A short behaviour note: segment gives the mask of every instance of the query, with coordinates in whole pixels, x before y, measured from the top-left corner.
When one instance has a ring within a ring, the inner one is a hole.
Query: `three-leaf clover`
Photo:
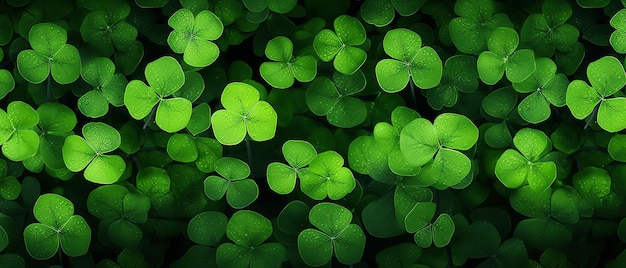
[[[63,160],[62,147],[66,137],[73,134],[73,130],[77,122],[76,114],[68,107],[59,103],[47,102],[40,105],[36,110],[39,116],[39,121],[38,125],[41,132],[39,135],[40,139],[39,148],[39,153],[43,162],[48,168],[58,170],[67,168]]]
[[[265,141],[271,139],[275,136],[277,124],[277,116],[276,112],[270,104],[264,101],[260,101],[260,94],[258,90],[251,85],[241,82],[230,82],[224,89],[220,98],[222,106],[225,108],[214,112],[211,118],[213,128],[213,132],[216,138],[221,144],[228,145],[235,145],[244,140],[247,136],[256,141]]]
[[[436,212],[436,204],[432,202],[418,202],[407,215],[404,220],[406,230],[410,233],[414,233],[414,239],[417,245],[426,248],[433,244],[437,247],[443,247],[449,244],[455,231],[455,225],[450,215],[446,213],[440,214],[431,224]]]
[[[62,149],[63,160],[68,169],[73,172],[78,172],[84,169],[84,177],[89,181],[101,184],[110,184],[119,180],[126,168],[126,164],[120,155],[110,155],[106,154],[115,150],[121,145],[121,138],[119,132],[114,128],[104,123],[98,122],[89,122],[83,126],[82,131],[83,137],[76,135],[66,136]]]
[[[172,50],[176,53],[183,54],[183,60],[191,66],[198,67],[205,67],[211,64],[218,58],[219,52],[218,46],[212,42],[220,37],[224,30],[224,26],[219,18],[212,12],[208,10],[204,10],[195,15],[188,9],[180,9],[169,18],[168,25],[174,29],[168,36],[167,41]]]
[[[115,74],[115,65],[109,58],[99,57],[85,63],[81,71],[81,75],[84,80],[94,88],[81,96],[78,100],[77,105],[82,114],[92,118],[96,118],[101,117],[108,113],[110,104],[116,107],[120,107],[124,105],[124,91],[127,84],[127,81],[124,75],[120,73]]]
[[[285,248],[282,244],[273,242],[268,243],[264,243],[272,234],[273,230],[272,226],[272,222],[257,212],[246,210],[241,210],[234,213],[226,226],[226,236],[235,243],[226,242],[220,245],[217,249],[216,256],[216,261],[219,267],[279,267],[282,262],[286,259],[287,253]]]
[[[268,165],[266,175],[268,184],[270,188],[277,193],[282,194],[287,194],[293,191],[295,187],[297,178],[300,170],[308,165],[314,158],[317,154],[317,152],[313,146],[309,142],[300,140],[287,140],[282,147],[282,152],[288,165],[278,162],[273,162]]]
[[[610,36],[609,41],[611,45],[615,51],[622,54],[626,53],[626,9],[622,9],[613,16],[610,21],[611,26],[616,29]]]
[[[257,199],[259,192],[258,186],[255,181],[251,179],[247,179],[251,172],[248,164],[236,158],[228,157],[224,157],[215,161],[215,171],[221,176],[211,175],[204,180],[204,192],[207,197],[214,201],[221,200],[226,194],[226,199],[229,205],[234,208],[239,209],[243,208],[249,205]]]
[[[344,159],[340,154],[334,151],[326,151],[316,155],[310,162],[308,167],[300,170],[300,186],[303,193],[316,200],[321,200],[327,197],[333,200],[341,199],[351,192],[356,186],[356,182],[353,174],[351,170],[344,166]]]
[[[422,47],[422,39],[418,34],[408,29],[402,28],[397,28],[387,32],[383,40],[383,50],[393,59],[383,59],[376,64],[375,71],[376,77],[379,84],[382,89],[387,92],[392,93],[400,91],[406,87],[410,80],[418,87],[424,89],[432,88],[439,85],[442,77],[443,67],[442,61],[434,49],[428,46]]]
[[[428,103],[433,109],[440,110],[444,107],[451,107],[457,104],[459,96],[459,92],[467,93],[471,93],[476,91],[478,87],[478,74],[476,68],[476,58],[466,55],[456,55],[447,59],[444,64],[441,82],[435,87],[427,91],[426,95]]]
[[[80,75],[81,65],[80,55],[76,47],[67,43],[67,31],[60,26],[53,23],[40,23],[32,26],[27,37],[32,49],[22,50],[17,57],[17,67],[20,74],[29,82],[34,84],[38,84],[42,82],[51,74],[53,79],[60,84],[68,84],[77,80]]]
[[[513,23],[506,14],[502,13],[494,14],[496,10],[496,6],[494,0],[460,0],[455,2],[454,7],[454,12],[460,16],[450,20],[449,25],[450,38],[455,47],[461,52],[469,54],[478,54],[487,49],[487,41],[493,30],[499,27],[513,27]]]
[[[135,192],[130,192],[126,187],[119,185],[105,185],[97,188],[90,192],[87,198],[87,208],[90,213],[101,220],[102,228],[106,229],[106,234],[110,241],[122,247],[132,247],[137,245],[141,240],[143,235],[141,230],[137,224],[144,224],[148,219],[148,212],[151,206],[150,199],[146,195]]]
[[[327,29],[321,30],[315,37],[313,43],[313,48],[322,61],[328,62],[334,59],[333,64],[335,70],[345,74],[352,74],[358,70],[365,62],[368,54],[361,47],[365,43],[367,36],[364,27],[358,19],[347,15],[340,15],[333,21],[334,31]]]
[[[179,97],[166,98],[181,88],[185,82],[185,75],[178,61],[172,57],[165,56],[147,64],[145,70],[145,76],[149,86],[142,81],[138,80],[133,80],[127,84],[124,96],[124,103],[133,118],[139,120],[144,118],[150,114],[155,112],[155,120],[157,125],[163,130],[170,133],[179,131],[186,127],[190,120],[192,113],[192,105],[190,101],[185,98]],[[152,120],[151,115],[149,120]]]
[[[572,16],[572,8],[566,1],[560,0],[549,0],[543,2],[542,9],[542,14],[532,14],[526,18],[520,32],[522,41],[530,46],[537,56],[549,57],[553,55],[555,49],[561,51],[567,51],[577,42],[579,34],[578,29],[572,25],[565,22]]]
[[[507,149],[500,157],[497,161],[495,167],[495,173],[498,179],[508,188],[520,188],[524,183],[528,183],[532,190],[543,191],[551,186],[557,175],[557,165],[552,161],[545,161],[541,159],[549,153],[552,148],[551,142],[548,136],[539,130],[528,128],[523,128],[516,133],[513,139],[513,143],[518,150]]]
[[[262,63],[259,70],[262,77],[265,81],[273,87],[281,89],[289,88],[293,85],[295,80],[302,82],[309,82],[313,80],[317,73],[317,62],[313,56],[309,55],[305,55],[293,57],[293,43],[289,38],[282,36],[278,36],[269,40],[265,48],[265,56],[272,61]]]
[[[534,51],[529,49],[521,49],[516,51],[519,43],[519,37],[517,33],[514,29],[506,27],[499,27],[492,31],[487,41],[487,46],[490,51],[483,51],[479,56],[477,62],[477,68],[479,76],[484,83],[490,85],[494,85],[502,78],[505,73],[508,80],[513,83],[518,83],[523,81],[529,77],[536,69]]]
[[[512,135],[509,128],[509,121],[512,121],[517,115],[515,108],[518,98],[518,93],[514,90],[512,86],[508,86],[493,91],[484,98],[481,105],[486,114],[501,121],[488,127],[484,134],[486,144],[494,148],[504,148],[509,146],[512,141]]]
[[[363,90],[366,85],[366,79],[364,73],[359,71],[351,75],[347,75],[339,72],[334,72],[332,80],[325,76],[317,77],[308,87],[305,94],[305,100],[308,107],[315,115],[322,116],[326,116],[329,123],[335,126],[345,128],[354,127],[362,123],[366,120],[368,114],[366,104],[360,99],[354,96]]]
[[[626,83],[626,75],[622,63],[616,58],[612,56],[605,56],[589,64],[587,70],[587,76],[591,86],[588,85],[585,81],[577,80],[572,81],[567,88],[566,99],[566,103],[574,117],[578,119],[583,119],[591,114],[590,120],[597,116],[597,122],[600,127],[609,132],[616,132],[626,128],[626,97],[619,97],[609,98],[614,94],[618,92]]]
[[[40,141],[40,137],[34,128],[39,122],[39,114],[27,103],[20,101],[12,101],[7,107],[7,111],[0,109],[0,144],[2,147],[2,151],[5,157],[12,161],[23,161],[33,156],[38,152]]]
[[[426,2],[425,0],[414,0],[410,1],[400,0],[366,0],[361,6],[360,13],[364,20],[364,21],[377,27],[383,27],[389,25],[394,19],[396,11],[402,16],[405,17],[415,14]]]
[[[80,26],[80,32],[82,39],[98,52],[101,56],[108,57],[112,55],[114,50],[123,51],[128,51],[135,41],[138,33],[137,29],[131,24],[124,20],[131,14],[131,9],[127,2],[123,1],[108,1],[97,4],[102,5],[86,15]]]
[[[417,175],[425,177],[436,178],[437,183],[447,186],[455,185],[468,175],[471,169],[471,162],[469,158],[457,150],[468,150],[478,141],[478,130],[471,120],[462,115],[450,113],[443,113],[435,118],[434,123],[422,118],[418,118],[405,125],[401,130],[399,143],[401,152],[408,161],[416,166],[423,166],[421,172]]]
[[[39,222],[29,224],[24,230],[24,240],[26,249],[31,257],[38,260],[43,260],[51,258],[56,254],[60,247],[64,253],[71,257],[77,257],[86,254],[89,248],[91,237],[91,229],[83,217],[79,215],[74,215],[74,206],[71,201],[59,195],[50,193],[42,195],[37,199],[33,208],[33,212],[35,219]]]
[[[340,263],[347,265],[353,264],[359,262],[364,252],[366,238],[361,228],[357,225],[352,223],[353,215],[349,210],[339,205],[332,203],[323,202],[314,206],[309,213],[309,222],[318,229],[308,228],[304,230],[299,234],[297,242],[300,255],[306,264],[313,266],[320,266],[329,262],[334,255]]]

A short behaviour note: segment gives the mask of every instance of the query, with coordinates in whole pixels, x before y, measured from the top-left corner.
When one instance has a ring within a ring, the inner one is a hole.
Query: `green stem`
[[[63,261],[62,250],[60,249],[59,248],[58,252],[59,266],[63,267]]]
[[[417,107],[416,94],[414,84],[411,79],[409,82],[409,83],[411,91],[412,100],[414,109],[415,109],[419,108]]]
[[[251,144],[249,135],[245,135],[247,136],[244,138],[246,145],[248,159],[248,163],[250,168],[251,174],[251,179],[255,179],[254,175],[253,162],[253,158]]]
[[[591,115],[587,118],[586,123],[584,127],[584,129],[586,129],[591,125],[594,120],[595,119],[596,119],[599,106],[600,105],[596,105]]]
[[[51,102],[52,97],[51,94],[51,76],[50,74],[47,78],[47,87],[46,96],[47,102]]]
[[[146,130],[149,124],[153,119],[155,115],[157,106],[155,105],[152,109],[145,122],[142,129]]]

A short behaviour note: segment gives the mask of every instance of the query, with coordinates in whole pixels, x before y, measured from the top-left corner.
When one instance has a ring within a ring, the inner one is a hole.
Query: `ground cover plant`
[[[0,267],[434,267],[626,267],[626,70],[626,0],[538,0],[534,1],[456,0],[107,0],[7,0],[0,3]]]

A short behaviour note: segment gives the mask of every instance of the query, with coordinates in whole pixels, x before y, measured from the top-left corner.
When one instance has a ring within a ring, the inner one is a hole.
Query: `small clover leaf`
[[[612,137],[609,141],[608,147],[607,148],[608,152],[612,158],[616,161],[622,162],[626,162],[626,135],[622,134],[617,134]]]
[[[335,126],[345,128],[354,127],[362,123],[366,120],[368,113],[366,103],[354,96],[363,90],[366,85],[366,78],[362,71],[358,71],[350,76],[339,72],[334,72],[332,80],[325,76],[317,77],[308,87],[305,94],[305,100],[308,107],[315,115],[322,116],[326,116],[329,123]]]
[[[324,29],[317,33],[313,42],[313,48],[322,61],[328,62],[334,59],[333,65],[336,70],[344,74],[353,74],[366,62],[367,54],[360,46],[364,44],[367,36],[364,28],[360,21],[353,17],[346,15],[340,15],[333,21],[334,30]]]
[[[495,173],[498,179],[508,188],[520,188],[524,183],[528,183],[533,190],[538,191],[543,191],[551,186],[557,175],[557,167],[554,161],[543,161],[542,159],[552,148],[550,140],[542,131],[529,128],[525,128],[518,131],[513,139],[513,143],[518,150],[509,149],[504,152],[497,161],[495,168]]]
[[[65,29],[53,23],[40,23],[32,26],[29,32],[29,43],[33,49],[22,50],[17,57],[17,65],[19,73],[29,82],[34,84],[38,84],[42,82],[51,74],[53,79],[60,84],[68,84],[77,80],[80,75],[81,63],[78,50],[73,45],[67,44],[67,33]]]
[[[238,159],[229,157],[224,157],[215,161],[215,171],[221,176],[211,175],[204,180],[204,193],[211,200],[216,201],[222,199],[226,194],[226,199],[229,205],[234,208],[239,209],[243,208],[249,205],[257,199],[259,192],[258,186],[254,180],[250,179],[246,179],[250,174],[250,168],[246,163]]]
[[[542,6],[542,14],[532,14],[526,18],[520,32],[521,40],[530,46],[537,56],[550,57],[554,54],[555,50],[566,51],[576,44],[579,34],[578,29],[569,23],[564,23],[572,16],[572,8],[566,1],[560,0],[550,0],[544,2]]]
[[[7,111],[0,110],[0,144],[2,147],[2,151],[5,157],[12,161],[23,161],[36,155],[40,145],[40,138],[37,132],[33,129],[39,122],[39,115],[30,105],[21,101],[12,101],[7,107]]]
[[[316,155],[311,161],[308,167],[300,170],[300,186],[302,191],[308,196],[316,200],[322,200],[327,197],[333,200],[341,199],[353,191],[356,186],[356,182],[353,174],[351,170],[344,166],[344,160],[341,155],[334,151],[326,151]]]
[[[198,149],[195,142],[193,137],[188,134],[174,134],[168,140],[166,149],[169,156],[174,160],[180,162],[186,163],[193,162],[197,160],[199,155]]]
[[[235,145],[244,140],[247,136],[256,141],[267,141],[275,136],[277,121],[277,114],[271,105],[264,101],[260,101],[260,96],[259,91],[252,86],[248,84],[240,82],[232,82],[225,87],[221,97],[221,102],[224,108],[213,113],[211,120],[213,127],[213,132],[216,138],[221,144],[228,145]]]
[[[226,232],[228,220],[226,216],[222,213],[217,211],[206,211],[198,214],[190,220],[187,229],[187,233],[191,241],[197,244],[214,247],[218,244]],[[207,226],[211,226],[211,228],[206,228]]]
[[[360,11],[364,21],[377,27],[383,27],[389,25],[394,19],[396,11],[403,17],[410,16],[416,13],[426,2],[425,0],[408,1],[398,0],[366,0],[361,6]]]
[[[146,167],[139,170],[136,176],[136,186],[138,191],[148,196],[151,200],[160,198],[170,193],[171,185],[171,180],[165,169],[160,168],[156,167]]]
[[[602,198],[610,194],[611,190],[611,177],[607,171],[601,168],[595,167],[586,167],[575,174],[572,179],[572,183],[574,187],[583,197],[591,199],[596,198]]]
[[[33,208],[33,214],[38,222],[29,224],[24,230],[24,240],[26,248],[30,256],[38,260],[43,260],[51,258],[56,254],[60,247],[64,253],[71,257],[76,257],[81,256],[87,253],[91,240],[91,229],[83,217],[78,215],[74,215],[74,206],[71,201],[57,194],[43,194],[37,200]]]
[[[112,55],[114,50],[125,51],[135,42],[138,32],[134,26],[125,20],[129,15],[131,11],[130,6],[125,1],[115,1],[114,3],[97,9],[87,14],[82,22],[80,26],[80,32],[82,39],[98,52],[101,56],[108,57]]]
[[[418,87],[424,89],[432,88],[439,85],[442,77],[443,67],[442,61],[433,48],[426,46],[422,48],[422,41],[420,36],[411,30],[402,28],[398,28],[387,32],[383,40],[383,50],[393,59],[383,59],[376,64],[375,71],[377,80],[381,88],[385,91],[391,93],[400,91],[406,87],[410,79]]]
[[[142,81],[138,80],[133,80],[127,84],[124,94],[124,103],[133,119],[142,119],[149,115],[156,107],[155,116],[156,124],[163,130],[170,133],[176,132],[185,128],[191,119],[192,111],[192,105],[190,101],[181,97],[166,98],[180,89],[185,82],[185,75],[179,63],[173,58],[169,56],[165,56],[147,64],[145,70],[145,76],[149,86]]]
[[[295,57],[293,55],[293,43],[289,38],[282,36],[278,36],[268,41],[265,50],[265,54],[267,58],[274,61],[268,62],[263,62],[260,67],[260,74],[265,81],[273,87],[281,89],[285,89],[290,87],[294,84],[294,80],[301,82],[309,82],[313,80],[317,73],[317,62],[314,57],[310,55],[306,55]]]
[[[66,168],[65,164],[63,161],[62,146],[66,137],[73,134],[73,130],[77,122],[76,116],[70,108],[60,103],[47,102],[40,105],[36,110],[39,116],[39,121],[38,126],[42,133],[40,134],[39,153],[46,167],[53,169],[62,169]]]
[[[432,220],[435,214],[435,204],[431,202],[418,202],[405,218],[405,222],[406,230],[411,233],[414,233],[414,239],[417,245],[421,247],[426,248],[434,243],[436,247],[443,247],[449,244],[455,231],[455,224],[451,217],[446,213],[441,214],[431,223]]]
[[[517,33],[514,29],[506,27],[499,27],[492,31],[487,41],[487,46],[490,51],[483,51],[479,56],[477,62],[477,68],[480,79],[486,84],[493,85],[499,81],[505,73],[508,80],[513,83],[518,83],[523,81],[529,77],[535,70],[536,66],[533,51],[529,49],[521,49],[516,51],[519,43],[519,37]]]
[[[15,81],[12,74],[8,70],[2,69],[0,69],[0,99],[2,99],[15,88]],[[1,57],[0,55],[0,61],[2,61]]]
[[[264,243],[272,234],[273,230],[272,226],[272,222],[257,212],[245,210],[241,210],[234,213],[226,226],[226,236],[235,244],[229,242],[221,244],[217,249],[216,256],[216,261],[219,267],[246,267],[250,266],[269,267],[279,267],[288,254],[283,245],[278,243]]]
[[[219,48],[215,43],[211,42],[219,38],[222,34],[224,30],[224,26],[219,18],[212,12],[208,10],[204,10],[195,15],[188,9],[180,9],[169,18],[168,25],[174,29],[167,38],[167,42],[172,50],[176,53],[183,53],[183,60],[192,67],[206,67],[213,63],[217,58],[219,54]]]
[[[440,110],[444,107],[451,107],[457,104],[459,96],[458,92],[471,93],[476,91],[478,87],[478,74],[476,68],[476,59],[470,56],[464,55],[456,55],[446,59],[443,69],[441,83],[435,87],[427,91],[426,95],[429,104],[433,109]]]
[[[123,74],[119,73],[115,74],[115,64],[108,58],[100,57],[87,62],[83,67],[81,71],[82,78],[94,88],[80,97],[77,104],[79,109],[83,115],[93,118],[101,117],[108,113],[110,104],[116,107],[120,107],[124,105],[124,91],[128,82]]]
[[[454,11],[459,17],[453,18],[449,23],[449,29],[451,41],[458,50],[464,53],[471,54],[479,54],[487,49],[488,40],[493,30],[499,27],[513,27],[513,23],[506,14],[502,13],[494,14],[496,8],[493,0],[461,0],[454,3]]]
[[[314,206],[309,213],[309,220],[317,229],[309,228],[302,231],[298,237],[298,250],[300,255],[306,264],[313,266],[320,266],[329,262],[334,255],[340,263],[347,265],[353,264],[359,262],[363,254],[365,245],[365,235],[360,227],[355,224],[351,224],[353,216],[349,210],[339,205],[332,203],[323,202]]]
[[[581,80],[574,80],[567,86],[566,103],[574,117],[578,119],[582,119],[592,114],[588,120],[593,120],[597,116],[598,125],[605,130],[611,132],[616,132],[626,128],[626,98],[622,97],[609,98],[614,94],[620,90],[626,83],[626,73],[621,62],[614,57],[610,56],[606,56],[588,64],[587,75],[591,86]]]
[[[517,103],[518,98],[518,94],[510,85],[493,91],[484,98],[481,105],[486,114],[497,119],[501,119],[501,122],[488,127],[484,134],[486,144],[494,148],[504,148],[509,146],[512,142],[512,136],[509,128],[508,121],[514,118],[515,114],[514,109]]]
[[[121,143],[121,138],[119,132],[114,128],[106,124],[99,122],[89,122],[83,126],[82,131],[83,137],[76,135],[66,136],[62,149],[63,160],[68,169],[73,172],[78,172],[84,169],[84,173],[85,179],[95,183],[104,184],[110,184],[119,180],[126,168],[126,164],[120,155],[111,155],[105,154],[113,151],[119,147]]]
[[[297,178],[301,169],[307,167],[317,154],[317,152],[313,146],[309,142],[300,140],[288,140],[283,144],[282,149],[283,154],[288,165],[278,162],[273,162],[268,165],[266,175],[269,187],[275,192],[281,194],[287,194],[293,191],[295,187]]]
[[[611,35],[609,41],[611,45],[615,51],[622,54],[626,53],[626,9],[622,9],[613,16],[610,21],[611,26],[616,29]]]

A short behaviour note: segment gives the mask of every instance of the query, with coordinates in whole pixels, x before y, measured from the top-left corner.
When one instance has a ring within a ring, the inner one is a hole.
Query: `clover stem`
[[[592,114],[587,118],[586,123],[584,127],[584,129],[586,129],[591,125],[592,121],[596,118],[599,106],[600,105],[596,105],[593,110]]]
[[[152,109],[145,122],[142,129],[146,130],[149,124],[153,119],[155,115],[157,106],[155,105]]]
[[[249,135],[246,134],[246,137],[244,138],[246,145],[248,159],[248,163],[250,168],[251,173],[251,179],[255,179],[254,175],[253,162],[252,148],[251,147],[250,139]]]
[[[59,266],[63,267],[63,258],[62,253],[61,251],[63,250],[58,250],[58,252]]]
[[[410,87],[413,105],[414,108],[417,109],[417,103],[415,89],[414,84],[411,79],[409,82]]]
[[[51,78],[50,74],[47,78],[47,87],[46,96],[47,102],[51,102],[51,97],[52,99],[51,92]]]

